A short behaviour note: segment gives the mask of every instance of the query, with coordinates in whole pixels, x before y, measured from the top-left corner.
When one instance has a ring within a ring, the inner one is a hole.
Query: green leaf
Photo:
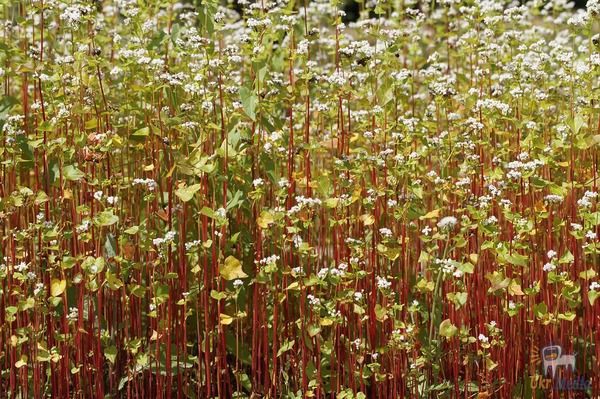
[[[105,349],[104,354],[108,361],[112,364],[114,364],[116,360],[117,354],[117,348],[113,345],[114,346],[110,346]]]
[[[315,336],[321,332],[321,327],[315,324],[312,324],[308,326],[308,333],[311,338]]]
[[[394,248],[388,247],[382,244],[378,244],[377,247],[378,252],[387,258],[392,261],[394,261],[399,258],[399,257],[401,253],[401,249],[399,248]],[[420,253],[424,255],[424,251]]]
[[[80,170],[74,166],[72,165],[68,165],[63,168],[63,176],[66,180],[73,181],[77,181],[85,177],[85,174]]]
[[[588,299],[591,306],[593,306],[597,298],[600,297],[600,291],[599,291],[592,290],[588,291]]]
[[[211,290],[210,297],[218,301],[226,298],[227,296],[228,295],[224,292],[220,292],[215,290]]]
[[[106,280],[108,287],[112,290],[117,290],[121,288],[124,284],[122,280],[121,280],[112,273],[109,271],[107,271],[106,276]]]
[[[256,108],[258,103],[258,99],[255,93],[246,87],[242,87],[239,91],[243,109],[248,116],[254,121],[256,121]]]
[[[572,253],[568,250],[567,251],[558,261],[561,264],[568,264],[574,262],[574,257]]]
[[[444,319],[441,323],[439,327],[439,334],[444,337],[448,339],[453,337],[458,332],[458,328],[454,325],[452,323],[449,319]]]
[[[241,262],[233,256],[228,256],[225,260],[224,264],[220,267],[220,275],[226,280],[233,280],[241,278],[245,278],[249,276],[243,272]]]
[[[124,231],[126,234],[133,235],[137,234],[139,230],[139,226],[136,225],[129,228]]]
[[[468,296],[467,292],[454,292],[450,293],[447,293],[446,296],[451,302],[453,302],[457,309],[465,305],[467,301]]]
[[[281,346],[278,351],[277,353],[277,357],[278,357],[284,353],[292,349],[295,343],[295,341],[293,340],[286,340]]]
[[[148,135],[149,137],[150,131],[149,127],[144,127],[137,130],[129,136],[132,141],[144,142]]]
[[[157,283],[155,286],[155,297],[156,301],[158,304],[163,303],[168,300],[169,296],[169,289],[168,285]]]
[[[115,239],[113,235],[109,233],[106,238],[105,242],[104,247],[105,256],[108,258],[113,258],[117,255],[116,251],[117,245]]]
[[[146,290],[143,286],[137,285],[133,285],[135,286],[130,286],[130,293],[134,295],[139,298],[144,298],[145,296]]]
[[[186,202],[190,201],[193,197],[196,192],[200,190],[201,186],[201,184],[195,184],[193,185],[177,189],[175,193],[176,195],[181,201]]]
[[[216,213],[210,208],[206,207],[203,207],[200,212],[201,214],[213,219],[216,219],[217,217]]]
[[[65,269],[69,269],[74,267],[76,264],[76,259],[73,257],[68,256],[64,256],[62,259],[61,264],[61,268]]]
[[[559,319],[561,320],[572,321],[575,319],[576,315],[575,313],[571,312],[570,312],[563,313],[559,313],[558,318]]]
[[[457,269],[463,272],[464,273],[472,274],[474,271],[474,265],[471,263],[468,262],[464,263],[457,263],[456,265]]]
[[[547,305],[546,304],[542,302],[543,303],[536,304],[533,309],[534,313],[537,318],[541,318],[548,313]]]
[[[514,253],[510,255],[508,254],[504,255],[504,260],[512,264],[520,266],[527,266],[528,258],[527,256],[522,255],[518,253]]]
[[[85,129],[88,130],[96,129],[98,125],[98,120],[95,118],[93,118],[85,122]]]
[[[588,280],[593,278],[596,276],[596,272],[592,269],[589,269],[585,271],[579,273],[579,277],[583,279]]]
[[[578,134],[581,129],[585,124],[585,121],[581,114],[577,114],[573,119],[569,119],[568,123],[570,127],[575,135]]]
[[[119,221],[119,217],[115,215],[114,215],[112,210],[107,210],[100,212],[94,219],[94,224],[101,227],[109,226],[114,224],[118,222]]]

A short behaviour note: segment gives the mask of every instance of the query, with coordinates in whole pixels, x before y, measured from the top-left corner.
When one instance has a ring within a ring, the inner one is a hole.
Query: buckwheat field
[[[0,398],[44,398],[283,398],[296,399],[439,398],[600,398],[600,211],[598,205],[600,126],[600,0],[590,0],[580,8],[565,0],[442,0],[282,1],[0,0]]]

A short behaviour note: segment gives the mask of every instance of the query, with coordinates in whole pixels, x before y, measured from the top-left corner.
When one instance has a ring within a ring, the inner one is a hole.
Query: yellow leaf
[[[259,217],[257,219],[257,223],[260,228],[264,229],[268,228],[270,224],[274,223],[274,218],[272,214],[271,213],[267,211],[263,211]]]
[[[226,280],[231,280],[248,277],[248,275],[243,272],[241,262],[233,256],[228,256],[225,260],[224,264],[221,266],[220,271],[221,276]]]
[[[524,295],[524,294],[520,285],[514,280],[512,280],[508,288],[509,294],[517,296],[521,296]]]
[[[472,263],[476,265],[478,261],[478,254],[474,253],[473,253],[469,255],[469,258]]]
[[[18,368],[20,368],[27,365],[27,362],[28,358],[26,355],[22,355],[20,359],[15,363],[15,367]]]
[[[59,296],[65,291],[66,287],[66,280],[52,279],[51,282],[51,294],[54,298]]]
[[[165,177],[168,178],[170,178],[172,175],[177,165],[175,164],[174,164],[166,175]]]
[[[234,318],[226,314],[221,313],[219,316],[220,318],[220,323],[224,325],[228,325],[232,323]]]
[[[487,358],[486,361],[486,369],[489,371],[491,371],[495,369],[495,368],[499,365],[490,358]]]
[[[328,318],[324,318],[320,320],[320,325],[325,326],[329,326],[333,324],[333,320]]]
[[[336,198],[329,198],[325,201],[325,205],[329,208],[336,208],[339,202],[339,198],[335,197]]]
[[[542,201],[537,201],[539,202],[535,203],[534,208],[536,212],[546,212],[547,210],[546,206],[545,205]]]
[[[436,209],[432,211],[431,211],[424,215],[419,218],[420,220],[424,220],[429,219],[438,218],[440,214],[440,209]]]
[[[363,222],[365,226],[368,226],[373,224],[375,220],[373,216],[369,214],[363,214],[360,218],[362,222]]]

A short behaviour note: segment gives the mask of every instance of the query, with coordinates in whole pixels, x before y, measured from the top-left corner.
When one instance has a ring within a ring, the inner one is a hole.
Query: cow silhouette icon
[[[576,371],[575,370],[576,358],[576,354],[565,355],[567,354],[562,354],[562,347],[558,345],[552,345],[542,348],[542,357],[544,373],[545,376],[548,376],[550,367],[551,371],[552,377],[553,379],[559,367],[563,367],[567,369],[570,367],[572,372]]]

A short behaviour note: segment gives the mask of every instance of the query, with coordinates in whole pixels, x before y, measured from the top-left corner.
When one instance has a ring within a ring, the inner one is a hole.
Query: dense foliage
[[[576,353],[577,375],[590,383],[562,394],[599,396],[600,383],[595,373],[600,360],[599,212],[597,208],[598,147],[600,143],[598,0],[577,11],[565,0],[517,2],[486,0],[390,0],[360,2],[360,19],[347,22],[340,1],[239,1],[234,5],[205,0],[194,3],[167,1],[3,0],[1,6],[0,73],[3,96],[0,102],[0,395],[15,398],[259,398],[509,398],[558,397],[558,389],[534,383],[545,375],[539,348],[561,344],[563,355]],[[574,377],[574,370],[558,370],[559,378]]]

